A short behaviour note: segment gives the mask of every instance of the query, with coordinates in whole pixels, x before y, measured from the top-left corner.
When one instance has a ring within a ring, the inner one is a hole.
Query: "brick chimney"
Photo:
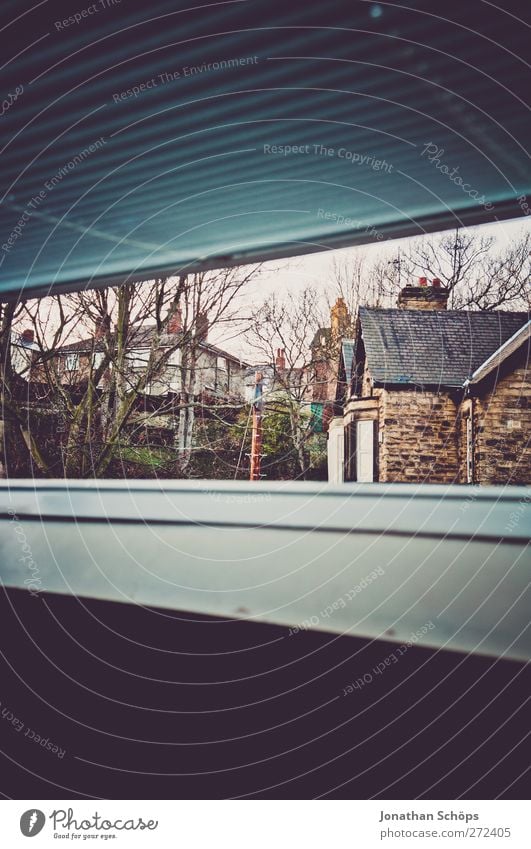
[[[285,351],[279,348],[276,355],[275,362],[275,367],[277,371],[282,370],[286,368]]]
[[[175,312],[170,319],[168,323],[167,330],[168,334],[176,334],[182,331],[182,311],[180,307],[178,307]]]
[[[30,344],[34,342],[34,329],[26,329],[21,333],[21,338],[22,344]]]
[[[110,329],[110,316],[105,316],[96,318],[95,323],[95,328],[94,339],[98,340],[104,337],[106,332]]]
[[[350,319],[349,313],[343,297],[338,297],[335,304],[331,309],[330,315],[332,336],[336,338],[342,337],[347,331]]]
[[[424,277],[420,277],[417,286],[408,285],[403,288],[399,294],[397,304],[400,309],[429,311],[446,309],[449,295],[449,290],[441,286],[441,282],[439,278],[434,278],[429,286],[428,279]]]

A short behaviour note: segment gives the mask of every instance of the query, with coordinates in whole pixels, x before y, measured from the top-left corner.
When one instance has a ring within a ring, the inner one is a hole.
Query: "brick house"
[[[344,337],[348,336],[352,326],[352,319],[343,298],[339,296],[330,311],[330,327],[321,327],[316,331],[310,346],[311,356],[310,365],[312,372],[312,401],[326,403],[335,400],[338,375],[338,359],[341,347],[341,341]]]
[[[531,482],[531,453],[528,440],[531,429],[530,376],[530,322],[527,312],[447,311],[448,292],[435,280],[435,285],[407,286],[400,294],[397,309],[360,308],[353,340],[343,340],[340,360],[335,415],[330,425],[328,447],[329,477],[330,481],[358,481],[502,484],[527,484]]]
[[[310,345],[310,360],[307,371],[308,393],[311,404],[311,412],[315,432],[326,432],[334,413],[334,407],[338,382],[338,363],[343,338],[350,336],[352,332],[353,322],[343,297],[338,297],[335,303],[330,310],[330,326],[325,326],[318,328]]]

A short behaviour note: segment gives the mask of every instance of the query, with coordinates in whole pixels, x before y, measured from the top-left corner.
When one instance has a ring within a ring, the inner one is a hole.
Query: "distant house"
[[[293,398],[298,400],[302,403],[310,403],[312,396],[312,378],[311,371],[307,365],[297,366],[287,365],[286,360],[285,349],[279,348],[276,352],[271,390],[280,394],[290,394]]]
[[[207,338],[208,327],[205,323],[202,339],[199,344],[196,365],[196,393],[243,400],[245,395],[245,374],[249,365],[238,357],[209,342]],[[107,344],[105,326],[99,322],[93,336],[61,347],[57,350],[58,370],[63,385],[73,385],[83,382],[103,361]],[[178,394],[181,389],[183,373],[182,348],[180,341],[183,337],[179,312],[168,327],[168,332],[161,335],[159,345],[160,354],[169,348],[173,350],[163,368],[146,384],[145,394],[160,396],[170,393]],[[135,327],[130,331],[126,355],[128,371],[133,379],[146,370],[156,330],[155,325]],[[111,346],[115,341],[115,336],[111,334]],[[109,377],[104,373],[102,381]]]
[[[311,398],[311,411],[315,430],[322,432],[327,430],[333,414],[338,378],[338,370],[339,356],[343,339],[352,333],[352,318],[342,297],[338,297],[330,312],[330,326],[321,327],[316,331],[310,346],[311,357],[308,372],[309,394]]]
[[[34,331],[31,329],[25,329],[20,333],[14,332],[11,337],[11,361],[14,372],[29,381],[33,378],[32,367],[39,352],[39,347],[34,340]]]
[[[342,341],[335,414],[330,427],[328,449],[330,481],[361,481],[502,484],[526,484],[531,482],[530,327],[528,313],[495,311],[490,312],[450,311],[446,309],[448,293],[435,280],[436,286],[407,286],[400,294],[397,309],[360,308],[354,339]]]
[[[338,360],[342,339],[349,334],[352,326],[352,319],[343,298],[339,297],[330,311],[330,326],[318,328],[310,345],[311,355],[312,383],[312,401],[326,403],[335,400],[338,372]]]

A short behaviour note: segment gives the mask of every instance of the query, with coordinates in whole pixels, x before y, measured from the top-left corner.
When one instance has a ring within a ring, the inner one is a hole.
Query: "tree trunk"
[[[177,438],[177,446],[179,454],[179,474],[187,477],[192,455],[195,415],[196,369],[196,351],[183,352],[181,363],[181,384],[179,420]]]
[[[187,390],[181,394],[181,407],[179,415],[178,437],[177,444],[179,455],[179,473],[185,477],[188,473],[192,455],[193,440],[195,419],[195,394],[192,388],[192,391]],[[192,385],[196,382],[194,378]]]
[[[3,472],[4,477],[32,477],[32,460],[30,451],[23,435],[21,424],[18,417],[13,400],[13,393],[14,375],[11,358],[11,342],[16,303],[3,304],[2,313],[2,323],[0,333],[0,416],[3,422],[2,434]]]

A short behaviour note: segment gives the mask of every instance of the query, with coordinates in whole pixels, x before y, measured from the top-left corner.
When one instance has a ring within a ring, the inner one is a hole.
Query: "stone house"
[[[408,286],[400,293],[397,309],[360,308],[354,340],[344,340],[341,348],[335,415],[330,425],[328,445],[329,477],[330,481],[505,484],[527,484],[531,482],[530,330],[528,313],[496,311],[447,311],[448,292],[435,280],[434,285]]]

